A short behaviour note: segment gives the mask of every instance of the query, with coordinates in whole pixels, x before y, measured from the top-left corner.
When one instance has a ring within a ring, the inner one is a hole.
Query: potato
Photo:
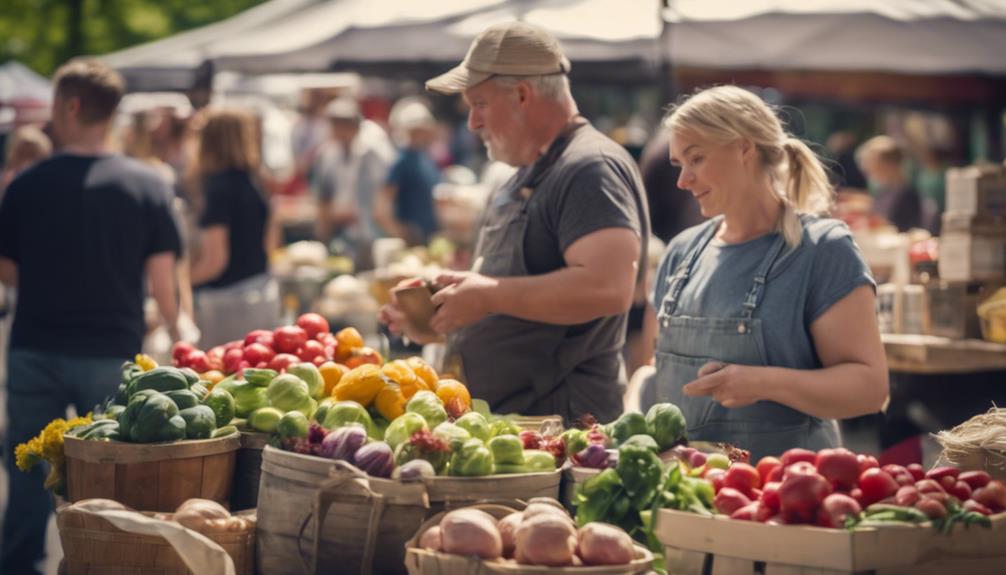
[[[572,523],[573,521],[567,512],[563,508],[544,503],[532,503],[527,506],[523,513],[524,521],[540,515],[550,515],[564,519]]]
[[[523,520],[523,513],[519,512],[515,512],[502,518],[497,524],[501,537],[503,548],[503,556],[507,558],[512,558],[514,553],[515,545],[515,535]]]
[[[579,555],[586,565],[620,565],[630,563],[634,556],[633,542],[629,535],[623,530],[617,527],[602,523],[592,522],[579,529]]]
[[[91,499],[85,499],[74,503],[74,505],[85,506],[94,511],[119,510],[133,510],[120,502],[109,499],[93,498]]]
[[[568,566],[573,564],[577,542],[576,530],[568,517],[564,518],[561,514],[543,513],[533,517],[524,519],[516,533],[515,556],[518,563],[549,566]]]
[[[448,553],[469,556],[477,556],[483,559],[495,559],[502,556],[502,540],[494,518],[483,511],[472,509],[459,509],[446,514],[440,523],[441,537],[443,550]]]
[[[532,505],[537,503],[541,503],[555,507],[568,515],[568,512],[564,506],[560,502],[553,498],[547,497],[534,497],[527,501],[527,505]]]
[[[419,547],[423,549],[434,551],[442,551],[443,548],[441,534],[441,530],[440,526],[434,526],[424,532],[419,541]]]
[[[189,499],[180,505],[174,515],[174,520],[187,528],[199,531],[223,531],[230,530],[227,523],[222,523],[210,525],[208,523],[214,520],[225,520],[231,517],[229,511],[220,504],[214,501],[202,499]]]

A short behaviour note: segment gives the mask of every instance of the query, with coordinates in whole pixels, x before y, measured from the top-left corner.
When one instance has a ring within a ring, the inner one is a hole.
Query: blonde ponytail
[[[833,205],[832,189],[823,164],[810,148],[803,141],[788,135],[783,141],[781,146],[785,154],[786,161],[783,188],[785,194],[783,198],[783,212],[780,218],[780,228],[787,243],[793,247],[799,245],[802,234],[802,227],[797,214],[804,213],[819,215],[828,213]]]

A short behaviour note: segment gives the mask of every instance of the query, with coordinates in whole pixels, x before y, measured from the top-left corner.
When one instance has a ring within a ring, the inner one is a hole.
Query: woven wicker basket
[[[191,573],[173,547],[163,537],[130,533],[121,530],[102,517],[67,507],[57,511],[57,522],[64,555],[59,572],[68,575],[131,575],[135,574],[168,575],[187,575]],[[237,575],[252,575],[254,571],[255,527],[251,526],[244,531],[203,534],[226,551],[233,561]],[[254,510],[235,515],[254,515]],[[154,516],[150,511],[143,515]]]

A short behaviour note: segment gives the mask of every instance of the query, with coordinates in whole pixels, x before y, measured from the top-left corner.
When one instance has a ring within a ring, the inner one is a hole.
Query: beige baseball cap
[[[531,76],[567,73],[572,69],[570,62],[563,53],[557,39],[543,28],[522,22],[514,21],[489,27],[476,37],[462,63],[449,71],[426,82],[426,90],[446,95],[459,93],[496,75]]]

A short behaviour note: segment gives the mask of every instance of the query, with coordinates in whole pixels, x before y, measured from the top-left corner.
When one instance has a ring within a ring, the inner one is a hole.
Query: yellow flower
[[[33,466],[41,461],[40,444],[39,438],[34,438],[28,442],[18,445],[15,452],[16,456],[16,466],[23,472],[28,472]]]
[[[138,366],[142,368],[144,372],[149,371],[158,367],[157,362],[151,357],[145,354],[137,354],[134,359],[134,361]]]

